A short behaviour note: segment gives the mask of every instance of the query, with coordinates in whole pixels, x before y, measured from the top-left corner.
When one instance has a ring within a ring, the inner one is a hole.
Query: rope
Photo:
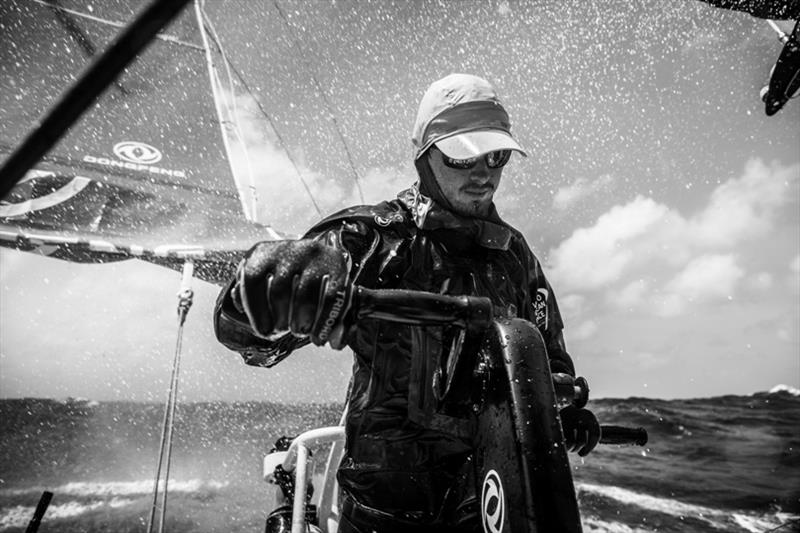
[[[153,533],[155,524],[155,517],[158,506],[159,494],[159,482],[161,478],[162,466],[164,469],[164,486],[161,504],[158,532],[163,533],[165,524],[167,503],[169,474],[170,470],[175,411],[176,411],[179,376],[180,358],[182,349],[183,327],[193,300],[193,292],[190,286],[194,266],[191,260],[184,263],[181,289],[178,295],[178,322],[177,339],[169,390],[164,414],[159,455],[154,483],[152,507],[148,521],[148,533]]]
[[[361,202],[364,203],[364,198],[359,178],[353,158],[340,127],[332,106],[321,84],[315,75],[312,66],[304,55],[298,39],[291,31],[291,27],[285,14],[279,5],[277,0],[273,0],[273,3],[289,33],[294,45],[297,50],[300,57],[302,57],[319,94],[320,94],[324,104],[330,114],[335,129],[342,144],[352,171]]]

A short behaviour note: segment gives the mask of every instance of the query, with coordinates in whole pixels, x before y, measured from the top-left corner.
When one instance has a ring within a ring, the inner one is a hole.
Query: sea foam
[[[0,496],[16,496],[41,492],[46,489],[55,494],[86,497],[95,496],[125,496],[152,493],[154,480],[139,480],[137,481],[115,482],[71,482],[54,488],[32,487],[20,489],[8,489],[0,490]],[[191,479],[182,481],[176,480],[170,480],[168,487],[170,492],[196,492],[200,490],[225,488],[229,483],[210,480]],[[164,482],[162,479],[159,483],[159,490],[164,491]]]
[[[774,394],[783,392],[791,394],[793,396],[800,396],[800,389],[788,385],[782,384],[778,384],[769,390],[769,394]]]
[[[63,504],[50,505],[47,509],[46,514],[47,520],[52,520],[72,517],[107,506],[113,508],[120,508],[134,503],[133,499],[116,498],[106,501],[99,501],[85,502],[69,501]],[[16,527],[25,527],[31,519],[35,511],[35,507],[23,506],[17,506],[0,510],[0,529]]]
[[[0,496],[22,496],[30,494],[39,494],[46,489],[60,497],[69,496],[89,499],[87,501],[67,501],[63,503],[51,505],[47,508],[46,515],[48,520],[73,517],[104,507],[119,508],[132,504],[135,500],[128,497],[152,493],[154,480],[140,480],[138,481],[112,482],[72,482],[53,488],[32,487],[21,489],[10,489],[0,490]],[[35,512],[35,506],[17,506],[0,509],[0,529],[26,526]],[[210,480],[192,479],[169,481],[169,492],[197,492],[201,490],[225,488],[229,483]],[[159,490],[164,491],[164,483],[162,479],[159,483]]]

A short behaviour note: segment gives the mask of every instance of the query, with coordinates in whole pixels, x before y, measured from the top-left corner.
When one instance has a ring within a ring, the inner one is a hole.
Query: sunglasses
[[[498,150],[486,154],[482,156],[485,160],[488,167],[492,169],[500,168],[506,165],[510,159],[512,150]],[[447,167],[455,169],[470,169],[476,166],[481,156],[465,159],[454,159],[449,157],[442,153],[443,162]]]

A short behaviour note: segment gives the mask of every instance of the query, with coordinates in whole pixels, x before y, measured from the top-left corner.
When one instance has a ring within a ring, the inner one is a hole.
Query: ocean
[[[570,454],[585,533],[714,532],[800,532],[800,392],[785,388],[753,395],[673,400],[635,398],[594,400],[589,404],[603,424],[642,426],[650,433],[646,447],[600,446],[586,458]],[[44,490],[54,495],[39,532],[145,532],[150,509],[164,406],[154,404],[76,400],[8,399],[0,402],[0,532],[24,531]],[[261,480],[261,459],[278,437],[337,423],[342,405],[289,405],[254,403],[192,403],[178,405],[170,477],[166,527],[168,531],[226,532],[263,531],[264,520],[274,498],[273,487]]]

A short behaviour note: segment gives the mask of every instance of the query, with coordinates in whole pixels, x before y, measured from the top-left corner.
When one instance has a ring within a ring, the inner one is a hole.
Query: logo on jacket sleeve
[[[539,288],[536,293],[534,298],[533,307],[534,317],[536,326],[541,329],[547,329],[549,324],[548,305],[549,291],[545,288]]]

